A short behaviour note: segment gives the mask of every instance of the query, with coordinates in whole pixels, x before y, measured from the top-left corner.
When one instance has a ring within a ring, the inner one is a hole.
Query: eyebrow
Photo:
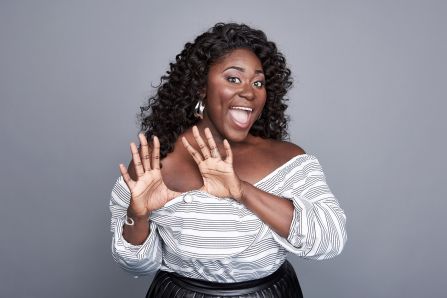
[[[245,69],[241,67],[237,66],[229,66],[231,67],[227,67],[227,68],[223,70],[225,71],[229,69],[235,69],[242,72],[245,72]],[[264,74],[263,70],[258,70],[260,69],[254,71],[256,72],[254,73],[259,74]]]

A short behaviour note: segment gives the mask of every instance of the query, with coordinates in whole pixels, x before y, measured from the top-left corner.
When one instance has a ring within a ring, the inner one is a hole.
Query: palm
[[[170,200],[179,194],[178,193],[167,188],[162,179],[159,161],[159,155],[160,145],[157,137],[154,137],[153,152],[150,151],[145,136],[140,134],[140,139],[142,146],[141,152],[138,152],[135,144],[131,142],[132,160],[134,165],[137,178],[136,181],[132,179],[123,165],[120,165],[120,171],[131,193],[131,200],[128,208],[131,214],[137,217],[147,217],[149,213],[162,207]]]
[[[143,210],[149,213],[153,210],[159,209],[165,205],[167,201],[171,199],[169,190],[163,182],[160,170],[154,170],[145,172],[143,176],[138,179],[133,186],[131,190],[131,195],[138,207],[139,210]]]
[[[214,159],[215,158],[204,160],[199,166],[199,168],[203,178],[204,185],[203,187],[205,191],[215,196],[220,197],[227,197],[231,195],[231,190],[229,190],[229,186],[233,185],[237,185],[237,179],[235,176],[232,164],[230,164],[222,160]]]
[[[222,159],[209,129],[205,129],[205,134],[207,138],[208,145],[206,145],[199,133],[197,127],[193,127],[193,133],[196,141],[201,149],[200,153],[191,146],[185,138],[182,139],[184,145],[196,162],[202,175],[204,185],[201,189],[217,197],[231,197],[237,200],[240,199],[241,193],[241,183],[234,171],[232,163],[232,154],[230,146],[228,142],[224,140],[224,145],[226,152],[226,158]]]

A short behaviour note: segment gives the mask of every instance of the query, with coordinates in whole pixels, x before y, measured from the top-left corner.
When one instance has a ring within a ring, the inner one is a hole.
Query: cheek
[[[262,103],[265,104],[267,97],[267,93],[265,89],[262,90],[261,89],[257,95],[257,97],[261,99]]]
[[[227,102],[234,96],[235,92],[233,89],[229,88],[221,88],[219,94],[221,98],[224,102]]]
[[[209,79],[208,84],[207,96],[211,99],[211,101],[217,104],[220,102],[225,101],[233,96],[235,92],[234,91],[231,87],[226,85],[226,81],[223,78],[219,77],[214,77],[213,75],[213,77]]]
[[[219,86],[218,88],[214,88],[210,89],[207,95],[209,98],[210,103],[215,103],[213,104],[219,105],[224,104],[230,101],[234,97],[237,92],[233,88],[224,86]]]

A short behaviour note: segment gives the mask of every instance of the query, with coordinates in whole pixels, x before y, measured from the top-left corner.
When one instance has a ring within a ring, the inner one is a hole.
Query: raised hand
[[[141,152],[139,152],[135,144],[131,142],[130,146],[132,155],[132,159],[135,169],[137,177],[136,181],[132,180],[125,166],[120,163],[120,172],[131,193],[131,198],[128,210],[129,216],[137,218],[147,218],[150,212],[164,206],[167,202],[180,194],[167,188],[162,179],[160,168],[160,144],[158,138],[154,135],[153,144],[153,148],[149,148],[145,135],[140,132],[139,137],[141,145]]]
[[[217,147],[211,132],[207,127],[205,130],[205,136],[207,140],[207,144],[202,138],[196,126],[193,126],[193,133],[195,140],[200,148],[200,152],[194,149],[189,143],[185,137],[182,138],[182,143],[194,159],[198,166],[203,178],[204,185],[200,190],[205,191],[217,197],[230,197],[238,201],[242,198],[242,190],[241,181],[234,171],[233,166],[233,159],[231,147],[227,140],[224,140],[223,144],[225,149],[226,155],[225,159],[222,158]]]

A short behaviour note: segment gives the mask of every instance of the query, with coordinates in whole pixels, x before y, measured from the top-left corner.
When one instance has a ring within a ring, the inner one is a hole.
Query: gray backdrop
[[[289,256],[299,275],[305,297],[446,297],[446,239],[442,221],[447,205],[444,194],[446,155],[445,122],[446,102],[447,1],[162,1],[158,3],[147,1],[2,1],[0,5],[0,74],[1,122],[0,297],[143,297],[153,276],[135,279],[123,271],[113,262],[110,252],[109,212],[108,207],[110,191],[119,174],[118,164],[130,160],[128,144],[137,138],[136,114],[156,83],[185,43],[218,21],[244,22],[263,29],[285,54],[294,75],[295,87],[290,93],[291,140],[319,158],[326,172],[330,186],[347,214],[348,242],[342,255],[330,261],[311,261]]]

